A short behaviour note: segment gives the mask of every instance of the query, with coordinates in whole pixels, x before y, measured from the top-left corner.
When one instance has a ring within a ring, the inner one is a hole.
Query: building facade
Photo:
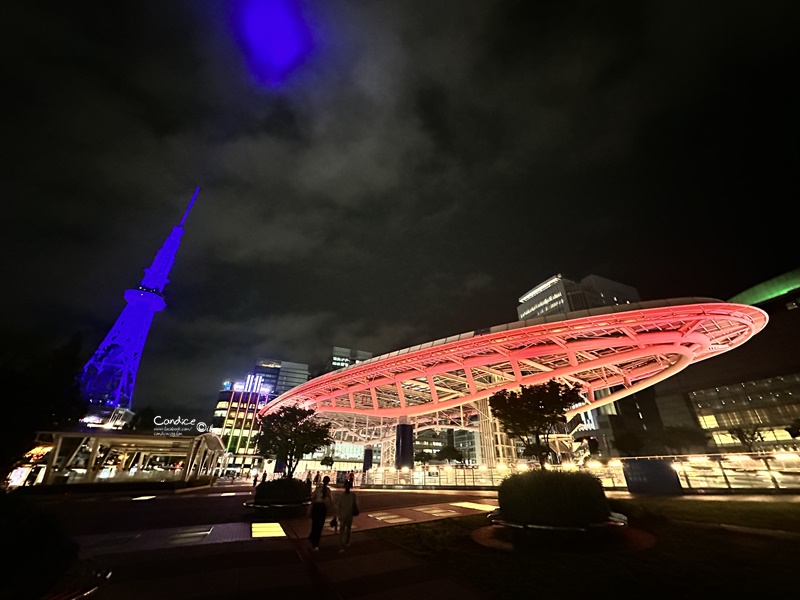
[[[638,290],[630,286],[591,274],[577,282],[557,274],[532,288],[518,299],[517,316],[521,320],[594,308],[640,302]]]
[[[371,359],[374,355],[370,352],[359,350],[355,350],[348,348],[334,346],[331,355],[328,360],[325,367],[325,373],[331,372],[340,369]]]
[[[263,464],[258,452],[257,441],[260,430],[257,414],[269,401],[299,385],[309,380],[309,368],[307,364],[271,359],[259,359],[250,373],[242,381],[225,381],[219,393],[211,423],[211,431],[221,438],[228,456],[227,467],[230,473],[249,477],[262,472],[269,466]]]
[[[741,429],[757,434],[753,449],[757,451],[796,452],[800,450],[800,440],[791,437],[787,429],[793,421],[800,418],[800,268],[760,284],[733,297],[729,301],[758,307],[768,313],[769,321],[765,328],[749,342],[737,350],[714,359],[697,363],[654,387],[658,409],[665,426],[699,427],[708,435],[709,452],[741,452],[749,450],[742,441],[731,434],[732,430]]]
[[[274,398],[308,381],[309,377],[309,368],[308,364],[270,359],[258,359],[252,374],[256,378],[260,376],[265,392]]]

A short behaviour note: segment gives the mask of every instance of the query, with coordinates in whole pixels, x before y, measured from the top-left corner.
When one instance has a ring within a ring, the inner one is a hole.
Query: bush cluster
[[[601,482],[593,475],[587,472],[573,471],[569,472],[561,471],[538,470],[530,472],[512,475],[501,483],[498,490],[498,499],[501,516],[504,521],[525,525],[537,525],[557,527],[583,527],[604,522],[609,518],[611,512]]]
[[[254,501],[257,504],[286,504],[301,503],[309,500],[310,495],[306,483],[298,479],[292,478],[283,478],[259,483],[256,487]]]

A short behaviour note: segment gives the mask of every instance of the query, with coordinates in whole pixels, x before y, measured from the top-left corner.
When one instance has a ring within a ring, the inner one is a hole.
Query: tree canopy
[[[285,477],[292,478],[300,461],[304,455],[312,453],[332,444],[334,440],[331,435],[331,424],[313,418],[315,411],[294,406],[285,406],[273,413],[266,415],[261,421],[261,427],[258,440],[258,448],[262,456],[274,458],[285,463],[286,467]]]
[[[499,421],[504,431],[510,438],[520,441],[524,447],[523,455],[537,458],[543,467],[550,452],[549,438],[551,434],[559,433],[561,428],[566,422],[566,410],[584,401],[578,389],[559,382],[553,379],[544,384],[529,386],[521,385],[518,391],[501,390],[490,397],[489,402],[492,413]]]
[[[453,446],[444,446],[437,452],[435,456],[437,460],[441,460],[445,461],[449,464],[451,460],[459,462],[463,462],[463,454]]]
[[[81,355],[82,337],[77,333],[68,342],[51,351],[35,351],[23,359],[7,348],[0,358],[0,374],[4,381],[23,385],[26,390],[24,398],[16,398],[5,404],[7,422],[12,424],[0,438],[0,470],[4,476],[34,445],[35,432],[55,429],[68,430],[78,426],[82,417],[86,414],[87,406],[80,393],[80,375],[84,362]]]
[[[420,463],[424,465],[428,464],[432,458],[432,456],[430,453],[423,451],[417,451],[414,455],[414,461]]]
[[[129,425],[124,428],[142,432],[147,431],[153,431],[155,427],[154,421],[157,414],[156,409],[149,405],[147,405],[136,411]]]
[[[728,433],[743,446],[744,446],[747,452],[753,452],[759,442],[763,442],[764,439],[759,426],[738,426],[728,430]]]

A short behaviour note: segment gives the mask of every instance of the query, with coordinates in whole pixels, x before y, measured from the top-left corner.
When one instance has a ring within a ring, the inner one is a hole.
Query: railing
[[[547,467],[562,470],[586,470],[597,476],[606,490],[627,490],[628,486],[625,476],[625,461],[657,460],[669,462],[676,473],[681,486],[685,491],[782,491],[800,491],[800,455],[793,453],[678,455],[611,459],[604,463],[600,461],[588,461],[580,467],[569,463]],[[511,467],[502,465],[494,468],[473,465],[433,466],[398,469],[388,468],[371,469],[363,474],[362,486],[406,486],[418,488],[465,487],[496,487],[511,474],[525,471],[535,467],[528,463],[522,463]]]
[[[74,469],[56,472],[51,483],[73,484],[90,483],[108,483],[135,482],[148,481],[152,482],[179,481],[183,479],[184,473],[183,469],[155,470],[138,470],[132,471],[108,468],[95,473],[89,473],[84,469]]]

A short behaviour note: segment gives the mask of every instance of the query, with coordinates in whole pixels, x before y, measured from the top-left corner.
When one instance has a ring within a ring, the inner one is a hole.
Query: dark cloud
[[[168,308],[155,316],[141,363],[134,402],[209,415],[221,380],[240,377],[262,356],[321,366],[334,344],[384,353],[433,339],[515,320],[516,298],[556,272],[577,278],[593,273],[636,286],[645,299],[691,296],[728,297],[796,267],[794,202],[798,161],[798,4],[790,1],[770,1],[756,10],[745,2],[642,2],[420,1],[300,3],[312,31],[314,51],[280,86],[264,87],[251,72],[231,15],[242,3],[194,2],[22,5],[6,10],[1,60],[7,83],[2,121],[6,151],[5,208],[0,230],[7,282],[3,331],[50,344],[82,331],[91,353],[124,307],[123,291],[137,282],[201,185],[165,294]]]

